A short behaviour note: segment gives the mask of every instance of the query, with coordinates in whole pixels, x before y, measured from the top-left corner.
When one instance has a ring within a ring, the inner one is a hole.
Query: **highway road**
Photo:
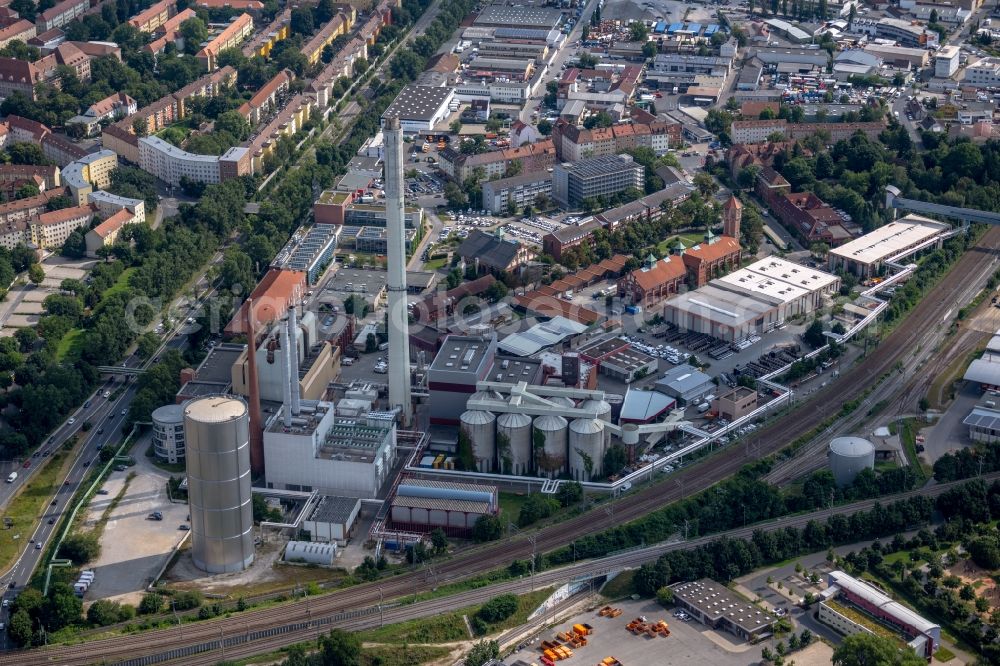
[[[790,527],[801,528],[813,520],[822,521],[835,514],[850,514],[918,495],[934,498],[962,481],[928,487],[894,496],[869,500],[770,521],[709,536],[686,540],[675,539],[649,546],[542,572],[535,575],[423,602],[379,608],[380,588],[406,590],[393,596],[429,590],[453,580],[440,572],[448,562],[436,565],[437,575],[428,566],[412,574],[354,587],[324,597],[306,598],[298,602],[195,624],[181,625],[135,635],[116,636],[78,645],[52,647],[0,655],[0,665],[35,666],[58,664],[62,666],[82,666],[95,662],[95,655],[101,655],[101,662],[131,666],[143,666],[154,663],[182,663],[186,666],[213,665],[222,660],[230,660],[273,651],[291,644],[311,639],[335,627],[353,631],[439,614],[485,601],[502,593],[522,593],[576,579],[603,575],[611,571],[638,567],[670,551],[691,549],[723,537],[749,539],[756,530],[773,531]],[[1000,477],[1000,473],[983,476],[987,482]],[[402,587],[398,584],[401,578],[409,579]]]

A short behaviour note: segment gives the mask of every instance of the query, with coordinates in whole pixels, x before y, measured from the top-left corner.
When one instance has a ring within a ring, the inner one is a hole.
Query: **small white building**
[[[934,56],[935,68],[935,77],[942,78],[951,78],[957,71],[960,65],[960,56],[961,52],[959,46],[950,45],[946,45],[939,50]]]
[[[450,87],[423,86],[410,84],[402,89],[383,115],[383,119],[395,116],[399,118],[401,130],[407,134],[413,134],[434,129],[435,125],[448,117],[450,104],[454,95],[454,89]]]

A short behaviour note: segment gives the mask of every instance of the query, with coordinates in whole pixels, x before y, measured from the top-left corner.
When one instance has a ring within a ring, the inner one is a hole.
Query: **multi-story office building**
[[[552,175],[546,172],[525,173],[517,176],[491,181],[487,181],[482,184],[484,208],[493,214],[508,215],[515,208],[519,210],[528,205],[534,206],[539,196],[550,196],[552,189]]]
[[[608,197],[632,188],[642,191],[644,180],[644,168],[627,155],[613,155],[594,158],[574,163],[564,163],[555,165],[553,173],[552,195],[556,202],[565,207],[576,207],[581,205],[584,200],[603,196]]]

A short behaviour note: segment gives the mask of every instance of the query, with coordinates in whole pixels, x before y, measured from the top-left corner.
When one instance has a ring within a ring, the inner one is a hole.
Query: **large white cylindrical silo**
[[[192,553],[195,565],[211,574],[244,570],[254,561],[254,550],[249,437],[249,417],[247,405],[240,397],[217,395],[194,399],[184,404],[184,416],[189,505],[191,517]]]
[[[590,419],[583,418],[573,420],[569,425],[569,474],[574,480],[583,482],[601,477],[603,470],[603,460],[606,449],[605,441],[606,435],[605,423],[598,419]]]
[[[831,440],[829,447],[829,458],[831,471],[838,486],[849,486],[863,469],[874,469],[875,446],[866,439],[858,437],[838,437]]]
[[[460,415],[460,427],[467,435],[472,445],[473,454],[476,460],[476,468],[478,472],[490,473],[494,472],[496,467],[496,445],[495,441],[496,417],[490,412],[479,410],[468,410]]]
[[[533,425],[536,432],[540,433],[539,442],[541,446],[541,453],[536,449],[535,458],[539,473],[556,479],[565,471],[567,464],[568,442],[568,423],[562,416],[550,415],[536,417]]]
[[[531,417],[520,413],[503,413],[498,416],[496,421],[497,449],[502,472],[517,475],[525,475],[530,473],[533,468],[532,461],[532,422]]]

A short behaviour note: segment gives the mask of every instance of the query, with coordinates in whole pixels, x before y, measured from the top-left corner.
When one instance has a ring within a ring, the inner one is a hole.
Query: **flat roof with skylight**
[[[917,215],[908,215],[904,218],[888,223],[857,239],[830,250],[830,254],[845,261],[863,264],[875,264],[952,229],[950,225]]]

